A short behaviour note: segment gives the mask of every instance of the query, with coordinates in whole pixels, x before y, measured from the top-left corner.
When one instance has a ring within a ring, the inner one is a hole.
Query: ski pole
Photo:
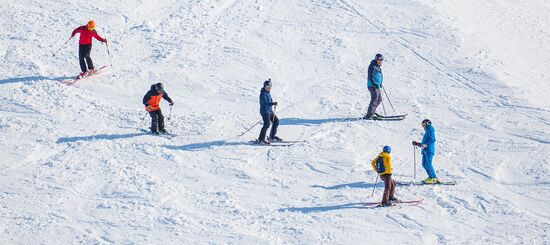
[[[384,87],[381,88],[383,89],[385,96],[386,94],[386,97],[388,100],[394,112],[396,112],[396,111],[392,103],[391,104],[391,100],[389,98],[389,96],[388,96]]]
[[[55,56],[67,43],[71,40],[73,36],[71,36],[55,53],[53,53],[54,58]]]
[[[382,108],[383,106],[384,116],[388,116],[387,115],[383,101],[381,101],[382,106]]]
[[[172,113],[173,105],[170,105],[170,109],[169,116],[168,115],[167,120],[170,120],[171,118]]]
[[[371,199],[373,197],[374,193],[374,192],[376,188],[377,183],[379,174],[377,174],[376,177],[375,184],[374,182],[373,190],[371,194]]]
[[[108,54],[111,67],[113,67],[112,61],[109,49],[108,43],[106,41],[105,45],[106,43],[107,52]]]
[[[136,130],[138,130],[139,131],[143,122],[145,119],[147,115],[147,112],[146,112],[140,123],[139,122],[138,126]]]
[[[254,124],[241,134],[238,136],[236,137],[240,137],[247,133],[262,121],[262,119],[259,120],[259,121]]]
[[[416,181],[416,146],[413,145],[413,157],[414,161],[413,176],[413,181]]]
[[[244,135],[254,128],[257,125],[264,120],[262,119],[260,119],[260,120],[251,126],[249,128],[239,135],[236,137],[240,137]],[[276,107],[278,106],[274,106],[274,112],[276,111]]]

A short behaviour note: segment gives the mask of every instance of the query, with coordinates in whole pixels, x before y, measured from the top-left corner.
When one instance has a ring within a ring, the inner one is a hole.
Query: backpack
[[[376,170],[378,173],[382,173],[385,172],[385,168],[383,159],[382,157],[378,157],[376,161],[375,168],[376,166]]]

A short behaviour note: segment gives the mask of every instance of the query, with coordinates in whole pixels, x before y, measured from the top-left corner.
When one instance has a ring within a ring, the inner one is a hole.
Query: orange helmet
[[[95,22],[92,20],[90,20],[89,22],[88,20],[87,27],[89,30],[93,30],[95,27]]]

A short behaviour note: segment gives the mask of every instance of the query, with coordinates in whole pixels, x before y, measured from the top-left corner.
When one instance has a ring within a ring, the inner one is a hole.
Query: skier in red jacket
[[[102,42],[107,43],[107,39],[103,38],[97,34],[95,28],[95,24],[93,20],[91,20],[85,25],[75,28],[71,34],[71,38],[75,36],[78,32],[80,34],[79,45],[79,59],[81,70],[82,71],[79,76],[80,78],[87,75],[94,73],[94,66],[92,60],[90,56],[92,45],[92,37]]]

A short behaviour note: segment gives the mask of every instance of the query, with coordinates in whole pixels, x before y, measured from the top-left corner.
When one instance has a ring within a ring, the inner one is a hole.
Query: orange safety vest
[[[160,108],[159,104],[163,96],[162,92],[161,94],[156,95],[152,96],[151,97],[147,102],[147,104],[152,108],[150,109],[151,110],[147,109],[147,106],[145,107],[147,111],[154,111],[158,110]]]

